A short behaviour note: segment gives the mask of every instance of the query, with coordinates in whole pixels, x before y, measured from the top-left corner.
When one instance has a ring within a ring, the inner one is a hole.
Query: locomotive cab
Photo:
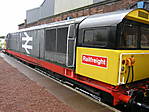
[[[115,86],[123,84],[130,83],[141,80],[148,79],[149,77],[149,71],[147,67],[149,66],[148,60],[149,58],[149,12],[145,10],[141,9],[134,10],[120,11],[110,13],[93,15],[85,20],[80,24],[80,28],[79,32],[77,52],[76,63],[76,73],[81,75],[92,79],[110,84]]]

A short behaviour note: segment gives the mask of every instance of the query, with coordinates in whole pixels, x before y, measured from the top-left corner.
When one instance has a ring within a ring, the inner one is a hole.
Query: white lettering
[[[83,61],[93,63],[100,65],[106,65],[106,60],[104,59],[97,59],[99,58],[94,59],[91,57],[89,57],[83,56]]]

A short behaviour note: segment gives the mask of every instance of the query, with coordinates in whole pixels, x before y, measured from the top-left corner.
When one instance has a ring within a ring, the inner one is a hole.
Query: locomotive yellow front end
[[[115,86],[129,83],[141,80],[148,79],[149,77],[149,68],[148,70],[149,64],[149,12],[145,10],[140,9],[136,9],[127,13],[124,13],[120,15],[119,13],[111,15],[106,15],[99,17],[100,22],[99,23],[101,24],[95,23],[95,27],[90,25],[91,20],[98,20],[95,16],[91,18],[87,21],[82,24],[82,38],[83,36],[82,43],[79,47],[77,47],[76,69],[76,73],[95,80],[110,84],[111,85],[115,85]],[[119,17],[123,20],[112,20],[113,18],[117,18]],[[106,16],[108,16],[108,23],[104,23],[105,20],[106,22]],[[120,22],[119,23],[115,26],[116,22]],[[111,16],[111,23],[109,23],[109,22]],[[88,23],[86,26],[86,29],[84,25]]]
[[[77,73],[90,78],[107,83],[113,85],[117,85],[124,84],[132,82],[141,80],[146,79],[149,77],[149,68],[148,70],[149,62],[148,63],[149,56],[149,50],[142,51],[140,50],[132,50],[126,51],[120,50],[114,51],[116,50],[107,50],[91,48],[84,48],[78,47],[77,50],[77,59]]]
[[[149,64],[148,60],[149,58],[149,51],[148,50],[144,51],[131,51],[131,54],[130,51],[123,53],[121,53],[120,58],[119,73],[119,83],[122,84],[126,84],[132,82],[141,80],[149,78],[149,68],[148,70]]]

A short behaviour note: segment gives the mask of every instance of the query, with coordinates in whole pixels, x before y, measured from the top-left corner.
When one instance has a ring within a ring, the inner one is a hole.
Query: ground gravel
[[[42,87],[35,82],[31,80],[21,73],[15,68],[10,65],[6,62],[0,56],[0,66],[1,64],[0,71],[0,112],[75,112],[75,110],[74,110],[59,100],[53,95],[47,91],[44,87]]]

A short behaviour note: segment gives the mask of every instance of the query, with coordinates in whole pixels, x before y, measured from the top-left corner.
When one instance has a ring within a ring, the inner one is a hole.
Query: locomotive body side
[[[47,61],[67,68],[72,67],[73,69],[75,62],[75,52],[76,36],[75,34],[77,25],[84,17],[83,18],[79,18],[72,20],[68,20],[61,22],[52,23],[47,25],[45,25],[38,27],[29,28],[13,33],[8,34],[6,38],[7,44],[7,49],[10,50],[21,53],[25,55],[33,57],[39,59]],[[38,65],[38,64],[41,65],[39,63],[35,63]]]
[[[149,98],[148,92],[149,79],[149,71],[147,67],[149,66],[148,60],[149,56],[149,42],[148,35],[149,29],[148,25],[149,21],[149,12],[140,8],[135,10],[128,10],[112,12],[104,14],[99,14],[81,18],[53,23],[39,27],[35,27],[22,30],[15,33],[8,34],[6,39],[7,47],[5,52],[14,56],[26,62],[53,72],[54,72],[53,76],[60,75],[60,78],[64,77],[64,80],[69,81],[75,85],[84,89],[104,99],[104,101],[114,105],[120,104],[121,102],[126,103],[134,103],[138,97],[140,93],[147,94],[139,99]]]

